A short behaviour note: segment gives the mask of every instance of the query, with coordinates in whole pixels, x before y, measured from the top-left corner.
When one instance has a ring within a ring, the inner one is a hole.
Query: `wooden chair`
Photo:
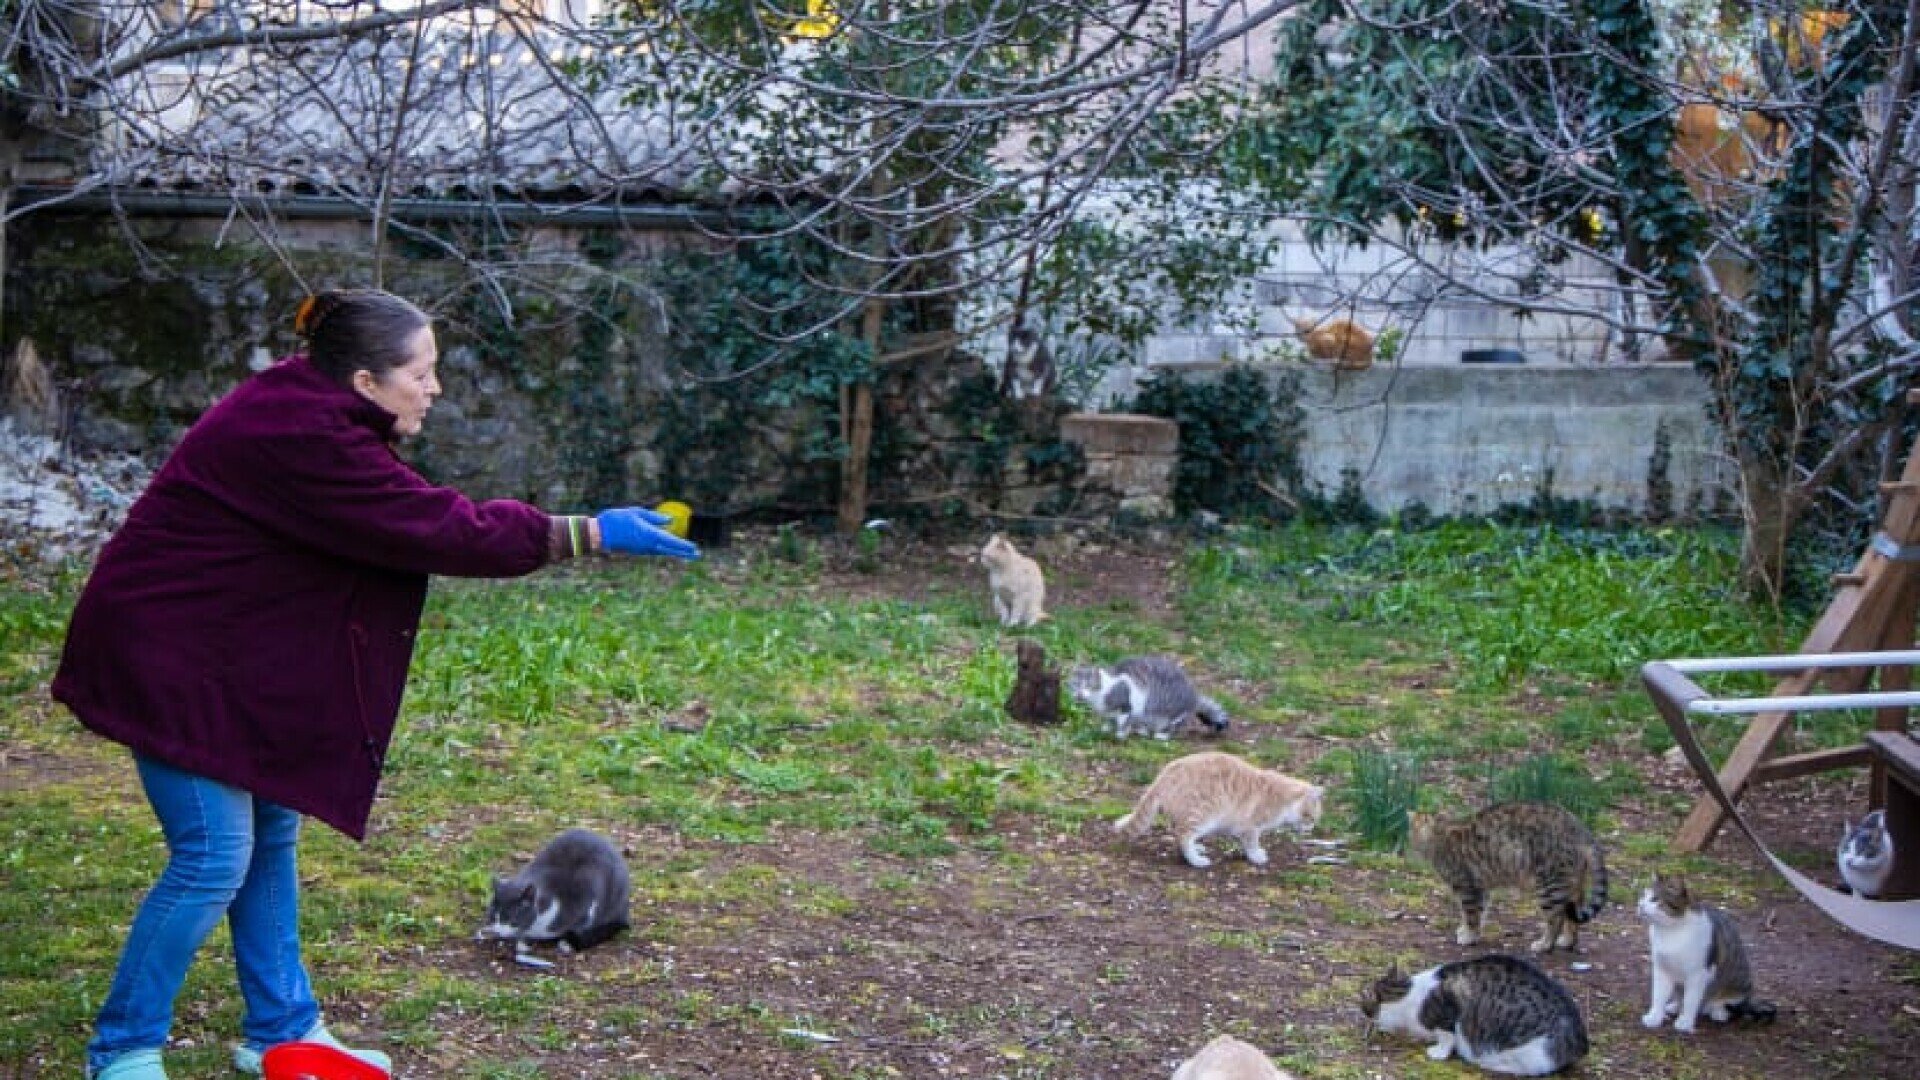
[[[1895,874],[1884,897],[1872,900],[1840,892],[1807,877],[1777,858],[1736,809],[1733,798],[1695,738],[1688,714],[1758,713],[1762,717],[1814,710],[1875,708],[1881,712],[1920,704],[1920,692],[1908,690],[1780,695],[1758,698],[1713,698],[1690,675],[1737,671],[1795,671],[1789,682],[1804,678],[1809,687],[1821,672],[1877,666],[1885,670],[1920,664],[1920,651],[1654,661],[1642,666],[1642,679],[1649,694],[1718,811],[1718,820],[1731,820],[1784,879],[1830,917],[1866,937],[1920,951],[1920,899],[1898,899],[1902,895],[1920,896],[1920,744],[1903,730],[1869,732],[1864,752],[1892,778],[1885,807],[1896,854]]]

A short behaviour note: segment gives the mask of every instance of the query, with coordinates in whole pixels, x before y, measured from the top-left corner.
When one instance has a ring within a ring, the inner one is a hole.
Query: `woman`
[[[392,442],[418,432],[439,390],[431,321],[408,301],[379,291],[338,291],[307,300],[294,323],[309,349],[247,379],[192,426],[103,549],[74,611],[52,692],[92,731],[128,746],[168,845],[169,863],[140,906],[88,1048],[88,1075],[103,1080],[165,1080],[161,1058],[178,992],[197,948],[223,916],[228,919],[245,1011],[235,1067],[259,1074],[263,1052],[281,1042],[310,1041],[342,1048],[323,1024],[299,951],[296,847],[303,814],[362,839],[395,720],[430,574],[506,578],[596,550],[697,558],[696,547],[660,529],[665,517],[630,507],[587,517],[556,517],[517,501],[476,502],[422,478],[395,455]],[[375,1050],[347,1051],[385,1069],[389,1061]]]

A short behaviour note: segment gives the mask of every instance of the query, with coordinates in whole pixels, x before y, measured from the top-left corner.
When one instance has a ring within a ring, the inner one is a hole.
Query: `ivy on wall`
[[[784,496],[799,504],[831,503],[832,468],[845,452],[837,426],[841,388],[872,378],[872,356],[852,325],[836,321],[831,299],[809,284],[830,274],[824,253],[794,241],[768,240],[717,251],[685,251],[663,258],[651,274],[669,313],[669,365],[678,389],[662,398],[658,449],[666,489],[705,505],[730,506],[752,458],[740,452],[746,435],[780,413],[798,425],[790,451],[803,462],[822,464],[814,476],[802,475]]]

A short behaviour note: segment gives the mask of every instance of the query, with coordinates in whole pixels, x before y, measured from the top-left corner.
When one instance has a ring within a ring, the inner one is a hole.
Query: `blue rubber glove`
[[[642,508],[633,507],[613,509],[601,512],[595,518],[600,534],[601,548],[607,551],[635,555],[659,555],[691,560],[700,558],[697,546],[658,527],[671,520],[670,516]]]

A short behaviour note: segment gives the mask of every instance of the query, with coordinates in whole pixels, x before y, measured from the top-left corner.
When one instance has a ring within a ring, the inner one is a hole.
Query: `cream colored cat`
[[[1200,1052],[1180,1066],[1170,1080],[1294,1080],[1292,1075],[1279,1069],[1257,1048],[1232,1036],[1221,1035],[1209,1042]]]
[[[1004,627],[1031,627],[1047,617],[1044,611],[1045,589],[1044,577],[1038,563],[1018,551],[1002,535],[995,533],[980,551],[979,559],[988,568],[990,589],[995,615]]]
[[[1145,835],[1162,813],[1169,819],[1187,864],[1201,869],[1212,864],[1199,845],[1209,836],[1224,833],[1237,838],[1248,861],[1260,867],[1269,860],[1260,842],[1262,832],[1285,825],[1303,832],[1310,830],[1321,816],[1324,788],[1275,771],[1255,767],[1228,753],[1202,752],[1170,761],[1142,794],[1132,812],[1114,821],[1114,829],[1136,837]]]

